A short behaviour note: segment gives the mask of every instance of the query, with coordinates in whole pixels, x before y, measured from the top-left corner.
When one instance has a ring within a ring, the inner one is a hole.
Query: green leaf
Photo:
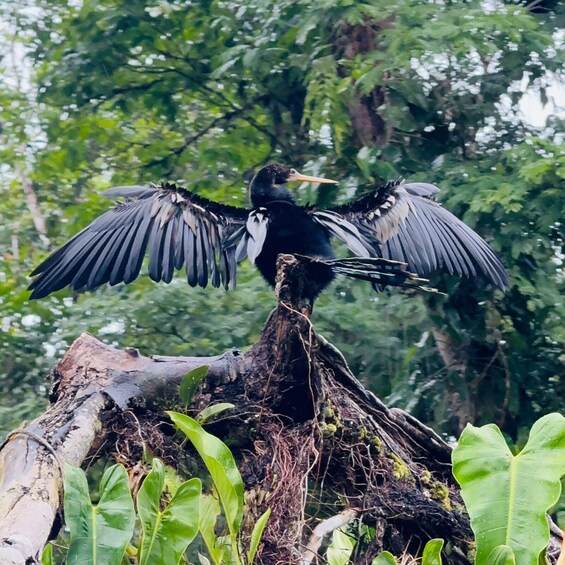
[[[230,409],[235,408],[235,405],[230,403],[219,403],[209,406],[204,409],[196,416],[196,420],[202,425],[206,423],[215,416],[221,413],[226,410]]]
[[[391,163],[381,160],[377,160],[372,166],[372,170],[374,174],[383,179],[393,178],[397,177],[399,173]]]
[[[536,422],[532,427],[528,441],[523,450],[516,457],[511,453],[500,430],[493,424],[479,428],[467,425],[453,454],[453,472],[462,489],[462,495],[471,519],[471,524],[477,540],[477,563],[488,563],[491,552],[500,545],[512,547],[518,563],[526,565],[538,563],[539,556],[549,541],[549,528],[546,518],[546,512],[559,498],[561,487],[560,478],[565,472],[565,418],[559,414],[549,414]]]
[[[514,553],[510,547],[505,545],[500,545],[494,549],[490,554],[487,559],[487,563],[490,565],[516,565],[516,562]]]
[[[168,505],[161,512],[160,508],[165,482],[165,471],[162,463],[157,459],[153,459],[153,468],[144,480],[137,497],[137,505],[143,531],[139,561],[139,565],[149,565],[156,563],[163,565],[177,565],[186,549],[198,533],[199,507],[201,492],[201,482],[198,478],[194,478],[180,485]]]
[[[422,565],[442,565],[441,551],[443,547],[444,543],[443,539],[436,538],[428,541],[425,546],[422,558]]]
[[[100,499],[96,506],[92,505],[85,472],[66,463],[64,477],[64,507],[66,524],[70,531],[70,545],[67,556],[67,563],[99,564],[110,565],[120,563],[133,532],[135,523],[135,514],[132,497],[130,493],[127,473],[123,465],[115,465],[106,470],[100,484]]]
[[[384,551],[371,561],[371,565],[397,565],[396,559],[389,551]]]
[[[184,482],[182,477],[178,474],[174,468],[168,465],[163,464],[164,470],[164,490],[169,493],[170,497],[173,497],[176,493],[178,489]]]
[[[183,378],[180,385],[179,394],[181,401],[185,403],[185,405],[189,405],[199,384],[207,375],[209,367],[208,365],[203,365],[187,373]]]
[[[221,565],[222,560],[223,550],[217,542],[217,538],[215,532],[215,527],[220,511],[220,507],[218,499],[212,495],[202,495],[200,503],[199,531],[206,545],[209,554],[215,565]]]
[[[326,554],[326,558],[329,565],[346,565],[349,563],[351,555],[355,546],[356,540],[338,528],[332,532],[332,541],[327,550]]]
[[[271,513],[271,509],[269,507],[258,519],[255,524],[251,535],[249,551],[248,552],[248,564],[253,565],[254,559],[265,528]]]
[[[172,412],[166,412],[175,424],[190,440],[199,453],[211,475],[225,514],[230,533],[233,537],[238,533],[243,515],[243,482],[232,454],[228,448],[221,440],[205,431],[198,422],[188,416]]]
[[[44,548],[42,553],[41,560],[41,565],[53,565],[53,547],[51,543],[48,543]]]

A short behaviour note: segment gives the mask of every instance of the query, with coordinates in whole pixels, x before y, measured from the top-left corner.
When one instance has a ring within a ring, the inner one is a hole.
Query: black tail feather
[[[437,292],[437,290],[424,285],[429,280],[421,278],[416,274],[409,271],[406,263],[398,261],[381,258],[361,258],[356,257],[350,258],[321,261],[331,267],[334,273],[370,282],[375,290],[380,291],[386,286],[395,286],[415,288],[430,292]]]

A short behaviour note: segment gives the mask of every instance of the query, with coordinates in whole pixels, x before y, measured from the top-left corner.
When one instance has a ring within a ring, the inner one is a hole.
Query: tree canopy
[[[563,7],[551,2],[424,2],[416,0],[357,2],[348,0],[306,1],[168,1],[110,0],[74,2],[31,0],[21,5],[1,1],[4,82],[0,86],[0,338],[1,393],[0,428],[8,429],[38,410],[47,389],[41,375],[79,332],[89,330],[111,343],[170,355],[212,354],[253,343],[276,299],[253,269],[244,267],[237,291],[189,289],[181,276],[168,285],[155,285],[145,277],[135,283],[73,297],[66,290],[39,302],[28,302],[27,275],[41,259],[111,204],[99,195],[107,186],[164,180],[175,181],[204,196],[234,204],[246,202],[245,179],[260,165],[274,160],[288,162],[307,172],[341,180],[334,189],[301,189],[301,199],[320,205],[346,201],[377,183],[401,176],[440,185],[442,202],[488,240],[510,270],[511,286],[506,295],[478,283],[438,275],[431,282],[447,293],[446,297],[395,292],[375,294],[369,286],[340,279],[316,304],[314,327],[341,348],[352,368],[374,393],[448,433],[456,433],[465,422],[496,422],[515,439],[538,416],[562,406],[565,333],[563,321],[563,236],[565,160],[562,117],[550,115],[542,128],[528,122],[527,100],[549,104],[550,87],[563,79]]]

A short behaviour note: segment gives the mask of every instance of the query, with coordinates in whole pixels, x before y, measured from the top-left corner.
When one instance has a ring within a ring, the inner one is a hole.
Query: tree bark
[[[36,563],[47,540],[56,534],[62,522],[62,462],[84,465],[103,455],[112,455],[132,469],[141,457],[143,444],[171,464],[190,459],[190,453],[174,442],[172,429],[161,409],[178,406],[178,387],[186,372],[206,364],[210,368],[190,408],[197,412],[211,403],[230,401],[236,408],[209,425],[210,431],[228,443],[237,460],[246,486],[246,515],[243,528],[248,534],[257,517],[270,507],[272,511],[258,555],[259,564],[313,563],[324,536],[340,525],[355,520],[375,530],[374,539],[359,542],[352,562],[369,563],[384,548],[396,554],[420,555],[426,541],[437,536],[447,540],[445,558],[447,564],[471,564],[473,538],[457,485],[451,475],[451,449],[439,436],[403,411],[389,408],[357,382],[339,351],[314,331],[302,298],[303,264],[290,255],[279,258],[278,305],[266,323],[259,341],[245,355],[235,350],[216,357],[144,357],[133,349],[118,351],[85,333],[72,345],[56,368],[50,408],[25,428],[12,432],[0,451],[0,564],[17,565]]]
[[[348,104],[348,111],[353,126],[353,130],[359,145],[368,147],[385,145],[390,141],[393,131],[381,115],[381,107],[387,103],[387,94],[385,86],[386,78],[383,78],[383,84],[375,86],[369,93],[364,95],[359,91],[351,98]],[[353,60],[360,55],[379,52],[379,35],[382,30],[392,27],[396,18],[395,16],[390,16],[378,22],[366,19],[362,24],[350,24],[341,19],[333,32],[332,43],[335,54],[337,60]],[[338,71],[341,76],[346,76],[349,72],[345,65],[339,64]]]

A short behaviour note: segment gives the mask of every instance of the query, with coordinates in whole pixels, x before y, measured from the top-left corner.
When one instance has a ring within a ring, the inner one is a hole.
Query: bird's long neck
[[[264,207],[273,202],[285,202],[295,204],[296,202],[294,196],[289,189],[281,185],[269,185],[256,182],[252,182],[250,189],[250,199],[253,207]]]

